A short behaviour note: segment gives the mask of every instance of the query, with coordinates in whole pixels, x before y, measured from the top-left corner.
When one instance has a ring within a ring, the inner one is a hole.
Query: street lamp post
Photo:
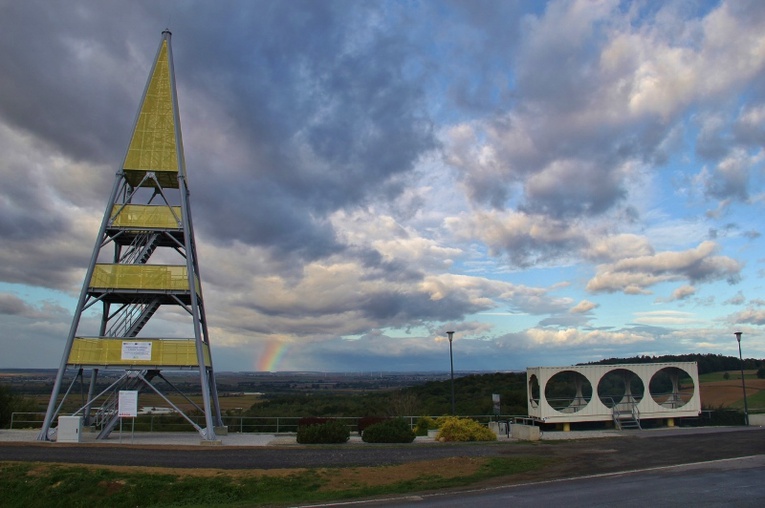
[[[454,331],[446,331],[448,337],[450,348],[450,360],[451,382],[451,411],[452,415],[456,415],[455,408],[455,403],[454,380],[453,353],[452,347],[453,337]]]
[[[742,332],[738,331],[739,332],[734,332],[738,343],[740,362],[741,375],[742,385],[744,400],[744,409],[745,425],[749,426],[748,410],[747,401],[746,389],[744,377],[744,368],[743,359],[741,351],[741,338]]]

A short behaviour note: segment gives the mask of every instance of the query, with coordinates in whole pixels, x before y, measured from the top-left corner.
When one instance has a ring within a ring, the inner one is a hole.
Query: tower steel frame
[[[119,421],[117,407],[119,390],[150,391],[160,396],[198,431],[203,441],[217,441],[217,433],[224,433],[216,385],[192,218],[173,63],[170,31],[165,29],[140,102],[131,139],[122,166],[118,169],[84,279],[38,440],[49,441],[55,438],[54,420],[65,412],[72,416],[82,416],[85,424],[100,429],[99,439],[106,439]],[[159,310],[179,308],[185,316],[186,327],[194,332],[186,337],[169,336],[159,326],[149,338],[141,333]],[[187,372],[198,370],[202,407],[175,387],[163,372]],[[204,414],[203,428],[160,389],[156,381],[164,381],[164,385],[183,396],[186,406]],[[88,313],[97,314],[100,306],[100,321],[97,335],[87,337],[80,332]],[[65,404],[79,379],[82,398],[78,409],[71,411],[74,406]],[[86,371],[91,374],[86,398],[84,392]]]

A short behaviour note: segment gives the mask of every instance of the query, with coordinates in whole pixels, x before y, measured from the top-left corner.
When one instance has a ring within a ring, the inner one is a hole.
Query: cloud
[[[765,106],[758,104],[750,104],[741,109],[738,117],[732,127],[734,138],[737,144],[757,148],[762,146],[765,139]]]
[[[194,149],[208,159],[216,175],[198,190],[198,199],[213,212],[197,221],[215,240],[228,241],[236,239],[246,243],[260,245],[309,260],[321,258],[344,248],[333,239],[336,233],[327,219],[335,212],[378,200],[393,199],[403,192],[405,175],[413,170],[419,159],[437,146],[419,78],[406,73],[412,51],[406,36],[391,34],[384,23],[375,23],[377,7],[349,2],[283,4],[267,2],[264,13],[253,7],[235,15],[240,21],[214,15],[215,25],[198,27],[204,34],[222,27],[228,22],[250,24],[252,32],[263,36],[248,38],[246,50],[231,46],[242,42],[223,39],[215,54],[190,41],[189,56],[198,48],[202,57],[191,60],[190,76],[194,87],[207,87],[211,82],[228,92],[217,103],[216,117],[233,137],[218,144],[215,154],[233,145],[240,156],[230,161],[235,167],[220,167],[216,160],[204,155],[205,143]],[[225,206],[215,206],[226,196]]]
[[[753,156],[741,149],[736,149],[723,160],[709,174],[701,173],[705,180],[706,192],[708,196],[721,200],[728,200],[733,199],[745,201],[749,198],[749,188],[750,172],[761,164],[763,160],[762,150]]]
[[[599,305],[593,302],[586,300],[582,300],[575,306],[570,309],[571,314],[580,314],[587,313],[598,307]]]
[[[453,127],[449,133],[446,160],[459,171],[468,195],[477,206],[485,204],[498,209],[510,206],[555,217],[584,217],[612,211],[627,203],[632,164],[643,162],[664,164],[668,147],[689,107],[699,104],[718,105],[720,94],[729,94],[732,89],[744,89],[765,70],[764,35],[753,27],[762,26],[762,17],[724,2],[701,17],[688,20],[670,4],[643,18],[621,12],[615,2],[602,2],[584,7],[582,2],[550,2],[543,15],[528,15],[522,28],[528,33],[518,50],[515,89],[517,99],[512,110]],[[730,153],[730,141],[715,134],[730,125],[710,108],[695,147],[710,156]],[[741,172],[727,165],[721,167],[709,183],[708,192],[716,197],[731,195],[745,197]],[[750,131],[759,109],[746,105],[747,113],[741,116],[739,141],[751,144],[753,138],[742,134]],[[734,35],[741,25],[748,27],[743,36]]]
[[[672,293],[670,299],[671,301],[678,300],[685,300],[696,294],[696,288],[692,286],[686,285],[676,288]]]
[[[683,325],[691,323],[695,319],[692,313],[677,311],[651,311],[647,312],[641,312],[635,313],[634,322],[640,324],[654,326],[664,326]]]
[[[458,238],[466,240],[478,239],[489,248],[491,254],[506,257],[512,265],[526,267],[564,259],[573,251],[587,245],[586,233],[568,222],[542,215],[531,215],[521,212],[496,211],[492,210],[448,219],[446,224]]]
[[[621,291],[627,294],[649,293],[647,288],[662,282],[681,280],[687,280],[691,282],[715,280],[727,280],[732,283],[737,282],[742,267],[740,263],[733,259],[725,256],[714,256],[719,245],[707,240],[694,249],[681,252],[663,252],[648,256],[629,257],[613,263],[598,266],[597,274],[587,283],[587,290],[593,292],[610,292]]]
[[[740,305],[745,304],[746,300],[742,292],[740,290],[738,293],[724,302],[726,304],[736,305]]]
[[[575,329],[554,330],[548,329],[531,329],[526,332],[532,344],[544,347],[552,347],[559,346],[568,347],[591,346],[621,345],[645,342],[651,342],[655,339],[650,336],[626,331],[622,332],[609,332],[597,330],[593,331],[585,332]]]
[[[484,366],[540,361],[536,351],[545,350],[545,361],[586,361],[594,356],[695,350],[698,344],[711,348],[728,319],[714,302],[751,308],[737,317],[757,329],[756,302],[740,296],[760,292],[757,254],[763,241],[756,218],[761,216],[765,103],[765,7],[756,1],[706,3],[558,0],[535,3],[510,2],[378,3],[349,0],[274,2],[95,2],[79,0],[60,5],[32,0],[8,4],[0,21],[0,274],[3,339],[4,361],[23,357],[30,345],[47,352],[60,349],[68,326],[63,308],[78,292],[114,177],[124,155],[135,113],[162,30],[170,25],[196,238],[210,329],[224,363],[251,370],[265,344],[285,344],[284,369],[384,365],[438,367],[444,329],[457,330],[465,364]],[[155,333],[177,334],[181,315],[168,310],[149,324]],[[704,313],[685,313],[690,298]]]
[[[735,324],[740,324],[761,325],[765,324],[765,309],[757,309],[750,307],[742,311],[733,314],[728,318],[728,322]]]
[[[592,261],[604,262],[602,261],[610,262],[628,257],[641,256],[650,256],[656,253],[647,238],[632,234],[621,234],[596,238],[590,243],[582,254]]]
[[[0,293],[0,314],[19,316],[30,318],[38,317],[42,315],[42,313],[30,306],[23,300],[15,295],[6,293]]]
[[[243,240],[314,260],[340,249],[326,220],[329,213],[367,201],[373,193],[393,198],[403,190],[396,177],[412,170],[419,157],[436,147],[419,80],[405,75],[410,50],[406,38],[391,36],[386,27],[371,22],[375,8],[357,6],[353,2],[281,4],[263,2],[231,11],[205,7],[176,13],[175,22],[186,31],[179,33],[174,60],[188,98],[201,99],[208,110],[191,105],[183,126],[198,143],[190,144],[187,158],[195,187],[195,200],[209,212],[197,216],[197,226],[215,240]],[[128,27],[143,17],[163,11],[153,5],[109,6],[112,15],[124,18],[125,27],[109,35],[86,27],[93,18],[106,13],[92,6],[37,18],[31,25],[45,32],[50,48],[15,44],[26,38],[14,31],[28,29],[38,5],[14,6],[11,13],[19,23],[13,30],[3,30],[7,47],[3,68],[14,70],[14,80],[6,79],[0,109],[6,117],[57,147],[65,157],[77,161],[84,155],[114,164],[124,151],[131,114],[119,115],[115,129],[113,111],[134,111],[143,85],[156,36],[148,38],[140,52],[128,44]],[[237,40],[214,37],[215,30],[246,25],[263,36]],[[355,29],[354,20],[368,20],[363,38]],[[229,149],[239,155],[222,159],[212,158]],[[110,129],[95,129],[84,123],[89,119]],[[215,52],[198,44],[215,39]],[[215,90],[224,91],[214,103],[207,99]],[[10,98],[39,96],[37,102]],[[233,135],[223,142],[216,134],[223,132]],[[235,167],[221,168],[223,160]],[[202,124],[205,135],[196,132]],[[181,97],[182,114],[187,111]]]

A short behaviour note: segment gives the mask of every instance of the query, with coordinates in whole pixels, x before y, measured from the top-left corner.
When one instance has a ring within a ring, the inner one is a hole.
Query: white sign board
[[[138,391],[134,390],[120,390],[119,392],[118,405],[118,416],[121,418],[125,417],[128,418],[134,418],[137,416],[138,402]]]
[[[152,344],[151,342],[128,342],[122,341],[121,360],[140,360],[149,361],[151,360]]]

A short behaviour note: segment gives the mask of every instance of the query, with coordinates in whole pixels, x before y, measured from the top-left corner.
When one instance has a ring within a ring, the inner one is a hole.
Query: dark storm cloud
[[[233,179],[226,178],[213,181],[199,189],[196,201],[204,212],[195,216],[195,223],[205,225],[205,236],[227,244],[236,241],[252,245],[275,248],[284,255],[291,255],[306,259],[320,258],[341,250],[341,246],[335,241],[332,227],[320,218],[315,218],[302,199],[271,181],[250,181],[238,182]]]
[[[245,145],[245,156],[232,167],[219,168],[203,146],[186,146],[195,202],[209,204],[211,212],[197,215],[196,224],[215,239],[234,239],[316,257],[336,250],[334,234],[323,218],[334,211],[378,196],[395,197],[403,189],[396,177],[411,171],[420,156],[436,146],[417,76],[405,76],[411,50],[404,32],[395,33],[374,21],[380,6],[359,2],[264,2],[185,3],[183,11],[153,2],[52,4],[36,2],[13,3],[4,14],[17,21],[0,33],[0,43],[11,50],[1,52],[0,110],[5,118],[45,139],[71,158],[116,164],[123,157],[133,117],[160,35],[161,23],[171,20],[180,106],[202,94],[234,125],[235,142]],[[201,128],[215,131],[217,124],[184,127],[185,132]],[[36,32],[45,34],[46,38],[29,37]]]
[[[316,307],[305,304],[281,305],[271,301],[263,301],[262,306],[255,302],[247,302],[247,306],[267,316],[291,317],[297,320],[308,317],[340,316],[346,313],[353,313],[356,320],[361,320],[365,323],[384,323],[388,326],[398,328],[406,327],[430,321],[443,321],[464,319],[467,314],[487,310],[491,306],[471,301],[466,294],[457,291],[443,298],[434,300],[429,293],[423,292],[381,288],[364,291],[350,301],[320,301]],[[300,329],[302,333],[315,333],[317,329],[316,323],[290,327],[291,332]]]
[[[395,178],[410,171],[422,155],[436,146],[431,124],[425,111],[423,89],[414,77],[405,75],[411,49],[404,33],[391,33],[371,21],[375,16],[376,4],[353,2],[252,2],[233,12],[205,6],[192,16],[177,21],[192,32],[175,35],[177,77],[216,98],[225,115],[233,119],[235,134],[247,147],[247,159],[238,161],[238,167],[225,168],[225,173],[236,177],[197,189],[206,203],[224,198],[230,206],[248,203],[256,206],[240,206],[237,218],[247,225],[234,232],[202,217],[199,223],[217,238],[235,238],[250,243],[292,249],[292,235],[314,229],[324,216],[336,210],[382,196],[390,199],[400,193],[403,185]],[[304,241],[318,242],[317,253],[326,252],[333,242],[331,229],[319,228]],[[278,241],[281,236],[275,229],[291,229],[284,234],[285,245]],[[235,186],[246,189],[246,194],[230,190]],[[239,37],[226,35],[233,30]]]
[[[86,159],[98,162],[114,162],[115,151],[122,156],[133,115],[124,111],[135,111],[134,100],[141,90],[130,90],[132,63],[126,30],[129,25],[139,25],[136,15],[141,8],[107,3],[99,7],[30,0],[23,2],[6,2],[1,11],[7,21],[0,32],[0,69],[0,113],[5,119],[45,140],[76,160]],[[114,11],[115,18],[106,23],[102,22],[103,11]],[[122,73],[112,72],[121,66]]]
[[[486,310],[486,306],[474,303],[463,293],[455,292],[441,299],[435,300],[427,293],[404,293],[392,291],[381,291],[376,293],[367,295],[360,301],[359,309],[369,318],[373,321],[385,322],[391,326],[402,327],[420,320],[433,321],[446,321],[455,319],[460,320],[470,313]]]
[[[518,96],[511,84],[512,80],[508,74],[508,61],[512,59],[522,35],[520,28],[523,13],[527,9],[540,9],[542,4],[526,5],[516,2],[497,2],[493,0],[455,0],[447,3],[454,10],[448,11],[436,3],[425,4],[434,11],[429,17],[439,20],[434,28],[428,25],[430,32],[427,37],[434,38],[441,51],[455,56],[440,62],[449,78],[447,93],[455,107],[479,115],[493,115],[496,111],[508,108]],[[472,72],[464,72],[465,61],[470,61]],[[450,16],[444,16],[444,12],[449,12]],[[481,58],[474,57],[481,54]]]
[[[7,174],[0,171],[5,185],[13,185],[15,192],[0,201],[0,236],[5,241],[29,240],[56,233],[65,233],[69,225],[57,212],[51,202],[45,200],[44,196],[36,182],[28,179],[28,172],[27,168],[12,168],[12,171]],[[13,169],[22,170],[14,173]],[[12,184],[12,179],[17,181]]]
[[[626,196],[621,180],[622,176],[612,168],[605,165],[592,167],[585,163],[560,161],[541,174],[529,179],[526,185],[526,201],[518,208],[529,213],[537,213],[558,218],[568,216],[599,215],[605,212]],[[578,182],[574,185],[562,184],[565,182]]]
[[[385,260],[381,254],[377,251],[372,249],[364,249],[354,248],[346,252],[347,255],[357,258],[360,264],[364,269],[364,274],[361,280],[372,280],[378,278],[388,281],[397,282],[418,282],[422,280],[425,274],[416,267],[409,264],[401,260]]]

